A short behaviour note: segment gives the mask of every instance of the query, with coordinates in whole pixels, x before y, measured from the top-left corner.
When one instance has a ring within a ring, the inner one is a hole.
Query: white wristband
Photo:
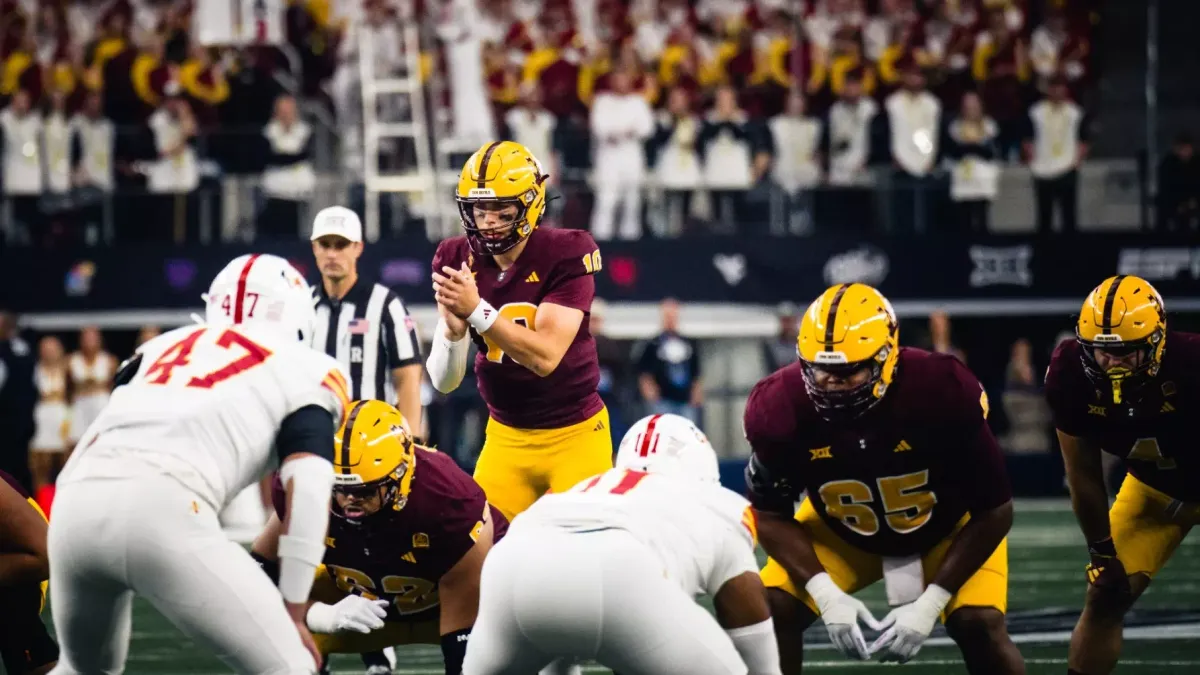
[[[485,300],[481,299],[479,303],[466,320],[468,324],[474,328],[479,333],[484,333],[492,326],[499,317],[497,310]]]

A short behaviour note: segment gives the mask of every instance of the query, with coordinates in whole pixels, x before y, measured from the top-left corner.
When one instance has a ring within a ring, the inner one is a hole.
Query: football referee
[[[415,324],[400,297],[384,285],[359,278],[356,264],[363,250],[361,221],[354,211],[335,205],[322,210],[316,215],[311,236],[312,248],[323,281],[314,291],[314,304],[317,316],[312,345],[338,360],[350,375],[353,400],[376,399],[394,404],[409,422],[413,434],[422,438],[421,386],[423,375],[422,355]]]

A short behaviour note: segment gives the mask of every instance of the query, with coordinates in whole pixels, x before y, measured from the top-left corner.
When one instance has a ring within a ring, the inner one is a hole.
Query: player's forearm
[[[1011,529],[1013,518],[1013,507],[1011,501],[989,510],[971,514],[971,519],[955,536],[939,569],[932,582],[952,593],[957,591],[987,560],[992,555]]]
[[[561,349],[552,338],[515,323],[507,318],[501,317],[485,332],[486,338],[497,346],[514,361],[538,375],[544,377],[550,375],[558,366],[565,354],[565,349]]]
[[[1111,533],[1108,511],[1109,504],[1099,449],[1089,446],[1081,439],[1059,432],[1058,434],[1066,471],[1066,478],[1071,498],[1072,507],[1082,532],[1089,543],[1102,541],[1109,538]]]
[[[439,584],[439,635],[447,635],[458,631],[471,629],[476,619],[478,611],[478,596],[479,590],[478,583],[472,584],[448,584],[443,582]]]
[[[791,516],[755,509],[758,525],[759,542],[765,551],[783,567],[796,587],[802,587],[813,577],[826,571],[817,558],[808,534]]]
[[[29,584],[37,584],[49,578],[48,561],[46,557],[27,552],[14,552],[10,553],[0,553],[0,588],[12,587]]]

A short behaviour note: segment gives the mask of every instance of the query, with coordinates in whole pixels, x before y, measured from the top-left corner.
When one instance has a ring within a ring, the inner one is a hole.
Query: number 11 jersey
[[[129,382],[117,388],[97,420],[88,428],[59,479],[67,483],[89,478],[120,478],[166,474],[182,482],[217,509],[277,466],[274,445],[283,420],[303,407],[317,406],[332,414],[336,427],[349,404],[346,374],[334,359],[296,341],[283,341],[269,334],[242,327],[193,325],[169,332],[145,343],[138,351],[142,358]]]

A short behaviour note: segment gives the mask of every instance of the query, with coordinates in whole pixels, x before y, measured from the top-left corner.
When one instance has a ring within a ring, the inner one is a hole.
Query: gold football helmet
[[[1112,390],[1113,402],[1119,404],[1126,400],[1149,378],[1157,375],[1161,366],[1166,344],[1166,314],[1162,298],[1153,286],[1138,276],[1118,275],[1105,280],[1088,295],[1083,304],[1076,326],[1076,337],[1081,346],[1083,369],[1094,382]]]
[[[379,400],[365,400],[353,403],[334,440],[334,499],[331,506],[334,515],[353,521],[361,520],[363,516],[349,515],[339,504],[337,494],[367,499],[379,496],[381,506],[376,513],[398,512],[405,506],[411,492],[415,465],[415,444],[407,423],[402,414],[392,406]]]
[[[546,200],[545,174],[539,161],[523,145],[510,141],[497,141],[485,145],[468,159],[462,170],[456,191],[461,220],[472,250],[477,255],[496,255],[510,250],[531,234],[538,225],[545,212]],[[489,211],[498,212],[498,223],[483,228],[477,219]]]
[[[899,355],[898,323],[889,301],[876,289],[860,283],[831,286],[810,305],[801,320],[798,338],[798,354],[802,364],[805,387],[817,410],[828,419],[836,417],[853,417],[863,413],[881,399],[894,379]]]

